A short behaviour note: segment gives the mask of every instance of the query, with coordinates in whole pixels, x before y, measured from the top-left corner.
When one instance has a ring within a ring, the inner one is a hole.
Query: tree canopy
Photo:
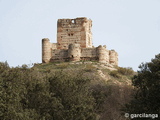
[[[113,119],[124,120],[124,116],[122,116],[120,110],[121,106],[125,104],[129,99],[130,90],[130,86],[118,86],[115,84],[111,84],[111,79],[109,83],[103,79],[101,80],[97,73],[95,68],[90,64],[88,65],[84,64],[85,68],[83,68],[83,65],[68,66],[66,63],[57,65],[53,64],[38,64],[39,67],[33,66],[35,67],[30,68],[26,65],[21,66],[13,68],[9,67],[8,62],[2,63],[0,61],[0,119],[3,120],[109,120]],[[125,74],[130,75],[131,73],[131,69],[124,68],[120,68],[118,72],[114,73],[121,76]],[[68,67],[79,67],[79,69],[75,68],[72,69]],[[119,78],[111,76],[114,80]],[[107,69],[107,75],[109,75]],[[125,77],[124,75],[121,79]]]
[[[132,114],[140,114],[144,113],[153,114],[158,114],[160,115],[160,79],[160,54],[157,54],[154,59],[151,60],[151,62],[143,63],[139,66],[140,70],[139,70],[137,75],[134,76],[132,82],[135,88],[136,92],[133,99],[132,99],[130,103],[126,105],[126,109],[125,112]]]
[[[90,80],[80,77],[80,75],[73,75],[72,77],[62,71],[52,73],[50,72],[43,74],[33,69],[27,68],[27,66],[18,67],[14,68],[10,68],[7,63],[0,63],[0,119],[3,120],[59,120],[92,120],[96,119],[96,115],[94,111],[94,99],[89,90],[88,84]]]

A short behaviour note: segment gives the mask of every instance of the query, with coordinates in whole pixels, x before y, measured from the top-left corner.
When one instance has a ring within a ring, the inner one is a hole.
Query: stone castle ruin
[[[92,34],[91,30],[92,26],[92,20],[82,17],[83,18],[69,19],[58,19],[57,26],[57,43],[50,43],[49,39],[47,38],[42,39],[42,62],[45,63],[53,62],[58,61],[97,61],[101,63],[104,63],[118,66],[118,55],[116,51],[112,50],[107,50],[106,46],[105,45],[103,46],[94,47],[92,44]]]

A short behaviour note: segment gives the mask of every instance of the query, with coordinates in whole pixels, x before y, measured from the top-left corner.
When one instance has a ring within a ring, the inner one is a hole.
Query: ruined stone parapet
[[[50,61],[51,57],[51,46],[52,48],[51,44],[52,45],[49,40],[48,38],[44,38],[43,40],[42,38],[42,62],[44,63],[48,63]]]
[[[118,66],[118,55],[116,51],[114,50],[110,50],[109,53],[109,57],[110,59],[109,60],[110,64]]]
[[[68,57],[70,61],[80,61],[81,53],[81,49],[79,44],[70,44],[68,48]]]

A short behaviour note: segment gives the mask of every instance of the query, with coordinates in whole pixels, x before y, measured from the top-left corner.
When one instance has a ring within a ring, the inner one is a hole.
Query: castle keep
[[[103,46],[93,47],[92,42],[92,34],[91,30],[92,26],[92,22],[91,20],[84,17],[80,18],[72,19],[58,19],[57,24],[57,43],[50,43],[49,39],[47,38],[42,39],[42,62],[45,63],[57,61],[92,61],[92,60],[107,64],[116,65],[118,66],[118,55],[116,51],[112,50],[107,50],[107,49],[105,45]]]

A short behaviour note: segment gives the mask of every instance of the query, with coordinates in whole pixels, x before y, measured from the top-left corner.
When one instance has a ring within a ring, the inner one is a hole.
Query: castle
[[[113,65],[118,66],[118,55],[116,51],[112,50],[107,50],[106,46],[105,45],[103,46],[94,47],[92,44],[92,34],[91,30],[92,26],[92,20],[88,19],[84,17],[80,17],[82,18],[70,19],[58,19],[57,24],[57,43],[50,43],[49,39],[47,38],[42,39],[42,62],[45,63],[59,61],[97,61],[101,63],[109,64]]]

